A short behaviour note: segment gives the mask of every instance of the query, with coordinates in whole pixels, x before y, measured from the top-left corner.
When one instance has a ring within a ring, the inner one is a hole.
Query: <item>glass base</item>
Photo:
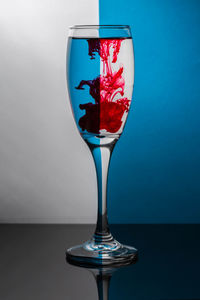
[[[85,265],[98,266],[124,265],[130,264],[136,261],[138,256],[138,251],[134,247],[123,245],[113,239],[112,241],[106,242],[96,242],[95,239],[92,239],[81,245],[75,246],[67,250],[66,255],[67,260],[75,264]]]

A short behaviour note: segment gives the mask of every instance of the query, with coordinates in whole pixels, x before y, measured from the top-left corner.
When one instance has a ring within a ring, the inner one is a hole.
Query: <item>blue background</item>
[[[122,0],[100,0],[100,24],[131,24],[135,54],[135,82],[133,98],[134,100],[123,135],[114,150],[110,169],[108,191],[109,221],[115,223],[200,223],[200,123],[199,119],[200,105],[200,1],[172,0],[165,1],[155,0]]]

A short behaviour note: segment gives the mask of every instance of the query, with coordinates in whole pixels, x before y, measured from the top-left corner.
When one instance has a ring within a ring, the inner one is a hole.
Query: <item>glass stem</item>
[[[96,228],[94,236],[95,242],[105,242],[113,240],[113,238],[111,234],[110,234],[108,222],[107,211],[107,182],[109,165],[112,152],[116,143],[117,139],[111,139],[113,140],[109,143],[97,145],[92,144],[88,143],[88,144],[93,156],[95,164],[97,177],[98,195],[98,202],[97,221]]]
[[[96,276],[96,280],[98,291],[99,300],[108,300],[109,298],[109,287],[111,276],[112,275],[104,275],[100,274]]]

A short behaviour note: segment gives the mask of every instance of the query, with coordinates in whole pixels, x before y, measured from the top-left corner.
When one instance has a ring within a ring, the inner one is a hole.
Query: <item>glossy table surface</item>
[[[68,247],[78,244],[90,238],[94,230],[94,225],[0,225],[0,299],[5,300],[38,300],[43,299],[53,300],[80,299],[95,300],[118,299],[122,300],[135,299],[143,300],[148,299],[154,300],[158,299],[167,300],[172,299],[183,300],[200,299],[200,225],[112,225],[111,230],[114,236],[122,243],[134,246],[139,250],[139,259],[135,264],[117,269],[97,270],[92,270],[68,264],[65,259],[65,251]]]

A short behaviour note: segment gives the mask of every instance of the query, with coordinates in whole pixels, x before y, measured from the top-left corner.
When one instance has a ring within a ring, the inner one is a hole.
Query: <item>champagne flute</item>
[[[67,79],[69,95],[74,119],[81,136],[87,144],[92,154],[96,168],[98,191],[98,207],[96,229],[92,238],[81,245],[75,246],[66,251],[67,259],[76,262],[83,264],[101,266],[117,264],[126,264],[135,260],[137,256],[137,251],[134,247],[123,245],[114,239],[109,229],[107,214],[107,181],[108,171],[111,155],[115,145],[123,131],[131,103],[134,79],[134,63],[133,44],[131,34],[130,27],[126,25],[77,25],[70,28],[67,53]]]

